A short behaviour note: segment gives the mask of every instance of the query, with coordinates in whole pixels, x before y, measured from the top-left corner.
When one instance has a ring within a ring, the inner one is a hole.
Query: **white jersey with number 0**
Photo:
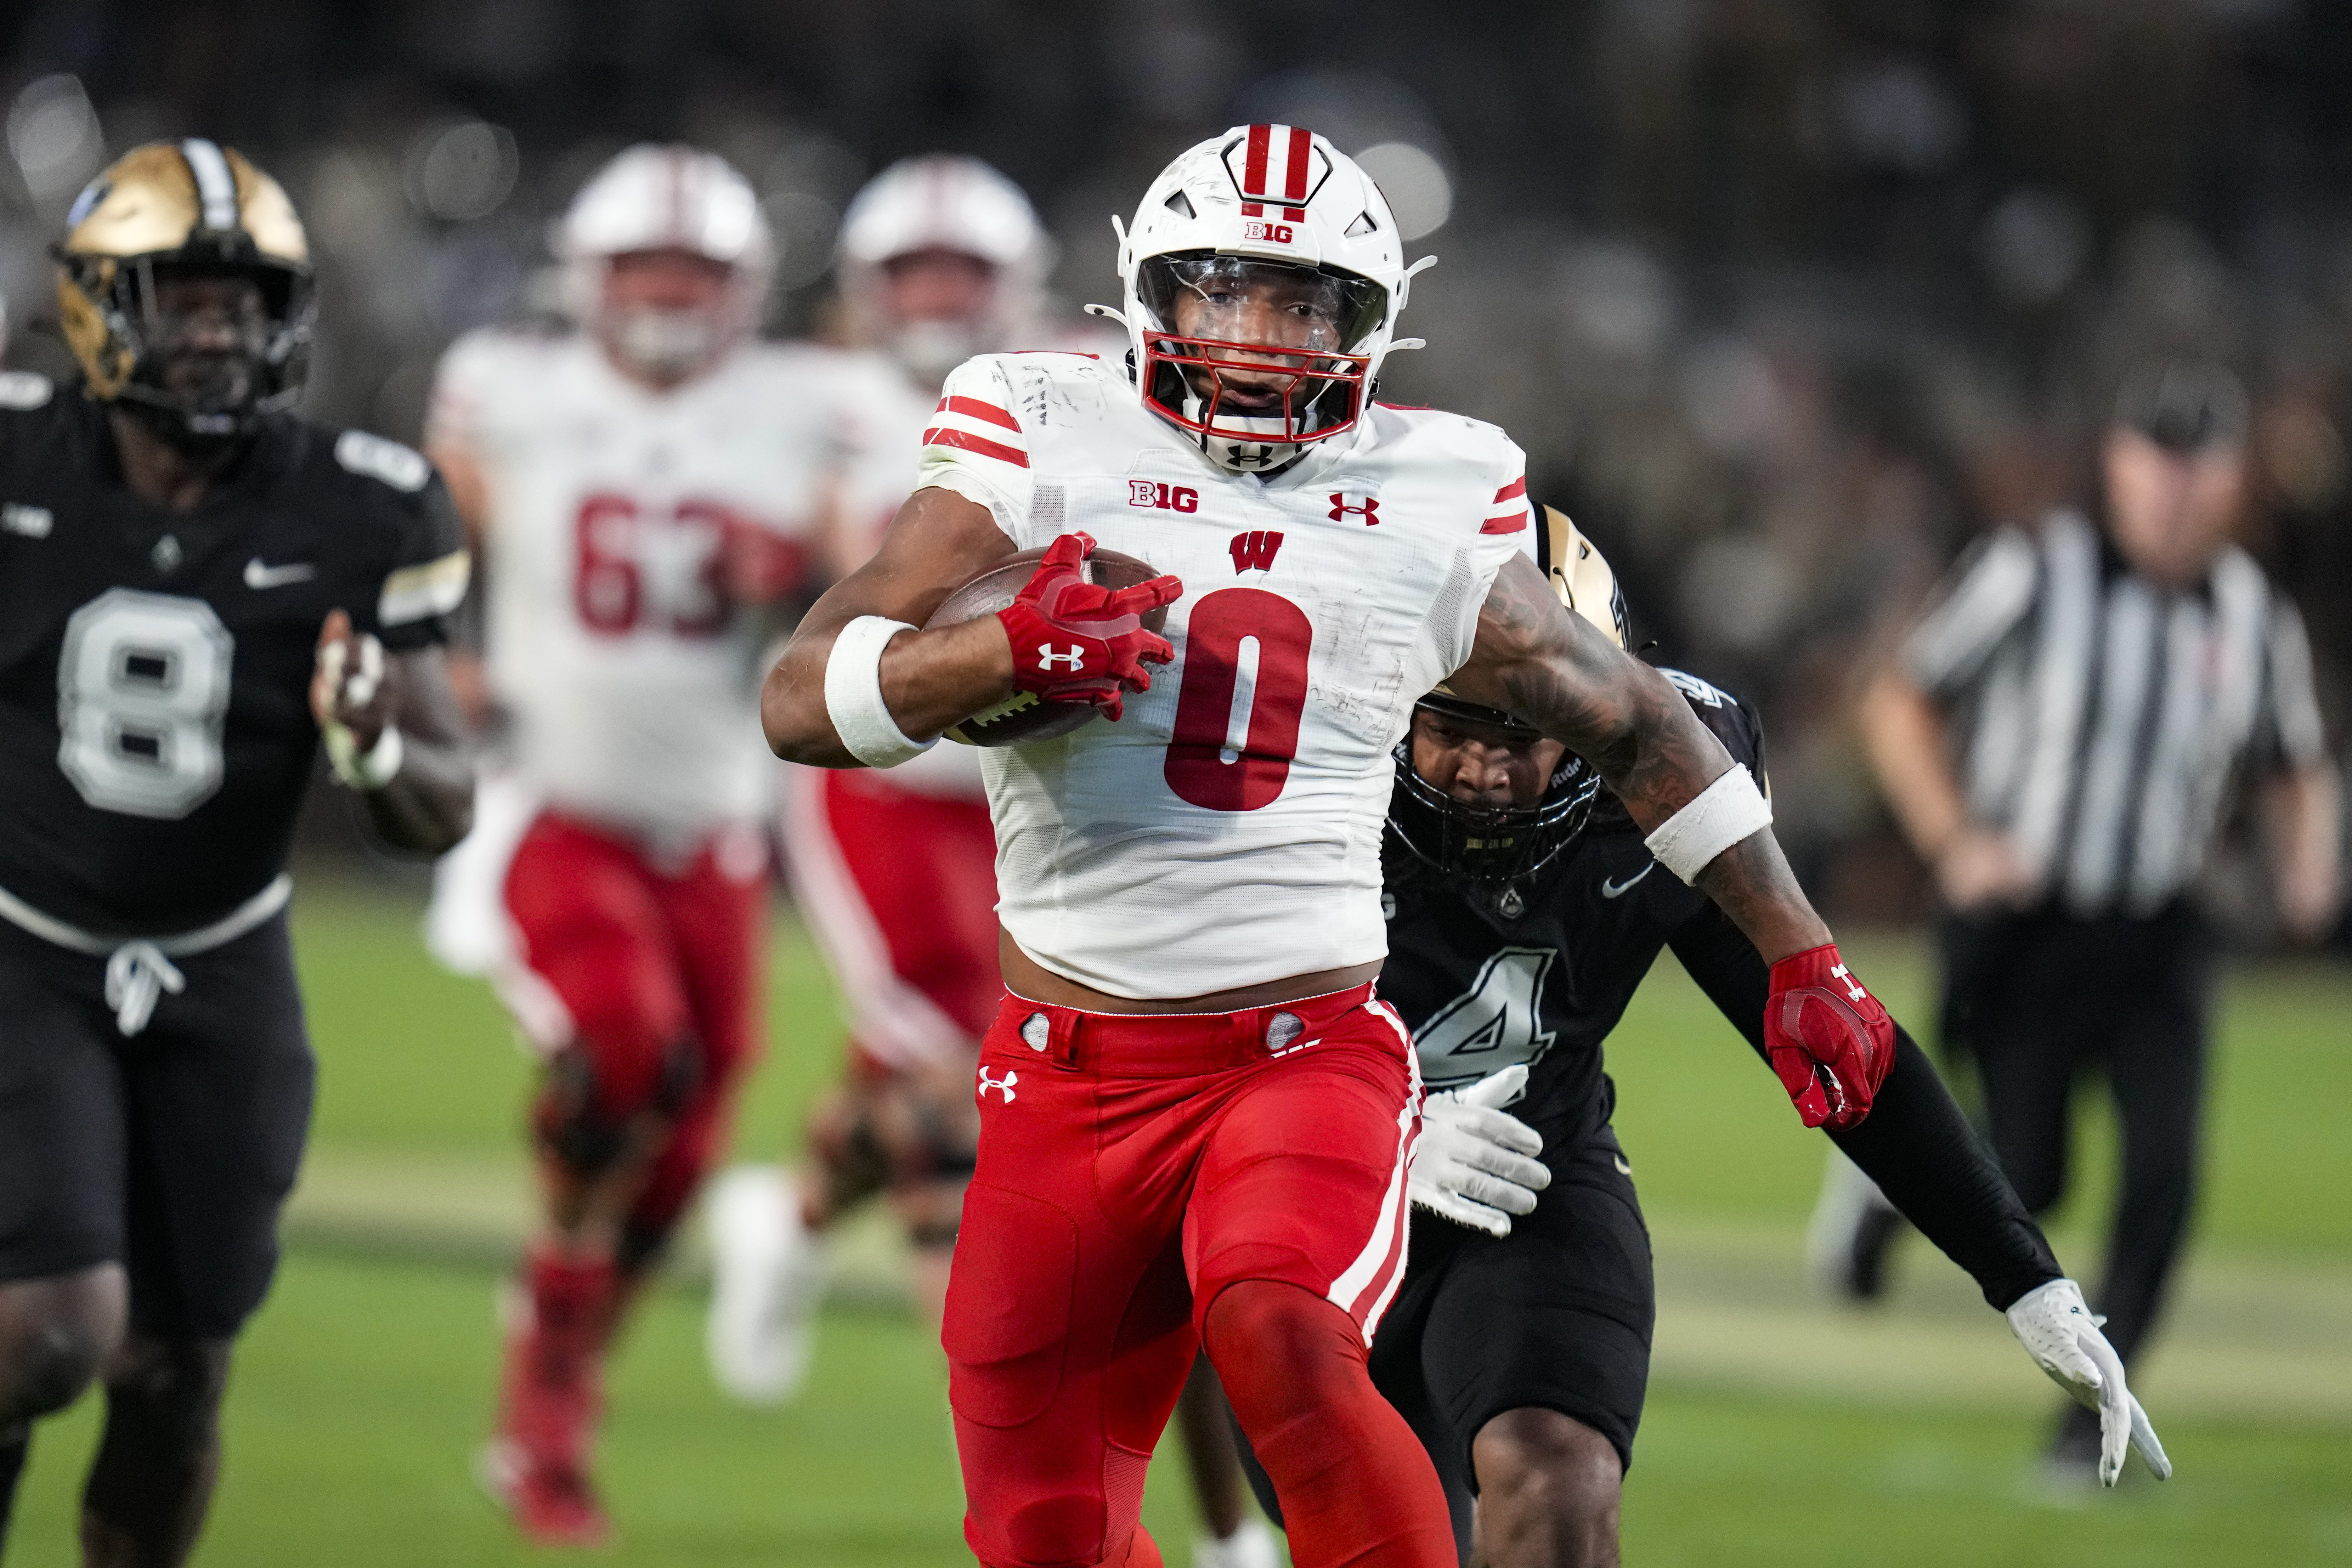
[[[709,374],[659,395],[622,377],[589,339],[488,331],[463,338],[445,357],[435,390],[428,440],[470,453],[488,481],[488,673],[494,693],[514,718],[514,765],[548,805],[679,851],[725,824],[758,820],[768,799],[772,766],[756,716],[760,629],[739,615],[728,594],[726,532],[740,526],[766,530],[784,550],[808,550],[839,455],[840,356],[809,347],[747,343]]]
[[[1528,525],[1522,453],[1496,427],[1447,413],[1373,406],[1356,428],[1318,444],[1271,481],[1223,470],[1142,405],[1118,368],[1082,355],[984,355],[954,372],[927,438],[917,484],[947,488],[985,506],[1023,549],[1077,530],[1184,582],[1164,631],[1178,654],[1116,723],[1095,721],[1065,739],[986,752],[1003,924],[1024,950],[1054,973],[1113,994],[1139,998],[1191,996],[1382,958],[1380,845],[1391,784],[1391,754],[1417,699],[1466,660],[1488,586]],[[1016,659],[1052,659],[1050,647],[1014,649]]]

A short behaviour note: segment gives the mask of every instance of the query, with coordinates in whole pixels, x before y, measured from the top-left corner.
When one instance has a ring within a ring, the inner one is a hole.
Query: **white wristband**
[[[386,786],[399,772],[404,756],[404,745],[400,731],[387,722],[374,745],[363,753],[358,751],[355,738],[348,727],[339,722],[331,722],[322,728],[321,734],[330,766],[340,782],[354,791],[372,792]]]
[[[884,700],[879,677],[879,662],[886,646],[898,632],[917,630],[912,625],[870,615],[852,621],[838,633],[828,657],[824,682],[827,712],[844,746],[861,762],[877,769],[895,766],[922,753],[937,742],[915,742],[899,730]]]
[[[1718,855],[1772,822],[1772,810],[1746,767],[1737,763],[1646,837],[1645,844],[1656,860],[1686,884],[1694,883],[1702,870]]]

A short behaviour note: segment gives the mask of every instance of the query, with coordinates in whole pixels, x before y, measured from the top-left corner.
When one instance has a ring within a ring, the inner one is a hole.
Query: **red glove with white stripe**
[[[1143,614],[1180,598],[1183,587],[1177,577],[1164,575],[1118,590],[1087,582],[1084,567],[1097,542],[1082,531],[1057,537],[1012,605],[998,612],[1012,647],[1016,685],[1050,701],[1090,701],[1114,721],[1121,716],[1124,691],[1148,691],[1151,679],[1143,665],[1171,662],[1172,645],[1141,626]]]
[[[1784,958],[1772,966],[1764,1026],[1769,1060],[1808,1127],[1853,1128],[1864,1119],[1895,1057],[1894,1025],[1885,1007],[1853,975],[1832,942]]]

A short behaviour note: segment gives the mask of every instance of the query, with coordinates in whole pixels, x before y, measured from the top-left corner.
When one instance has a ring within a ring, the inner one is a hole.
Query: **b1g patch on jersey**
[[[404,445],[355,428],[344,432],[337,440],[333,453],[339,464],[352,473],[377,479],[394,489],[407,493],[422,490],[432,476],[431,466],[422,454]]]
[[[1545,981],[1559,954],[1556,948],[1509,947],[1488,956],[1469,988],[1433,1014],[1413,1035],[1423,1080],[1435,1089],[1479,1079],[1514,1064],[1537,1062],[1549,1050],[1556,1035],[1541,1026],[1540,997]]]

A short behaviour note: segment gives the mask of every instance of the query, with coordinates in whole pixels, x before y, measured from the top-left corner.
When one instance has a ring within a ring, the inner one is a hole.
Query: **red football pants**
[[[550,811],[534,821],[509,864],[504,891],[525,966],[562,1004],[571,1024],[569,1044],[589,1071],[587,1114],[614,1129],[649,1110],[663,1112],[672,1126],[630,1218],[630,1228],[656,1240],[676,1221],[713,1156],[744,1074],[757,1057],[763,1033],[761,984],[766,910],[764,859],[706,848],[679,868],[659,868],[628,840]]]
[[[1367,987],[1234,1015],[1130,1016],[1082,1013],[1007,996],[984,1042],[976,1087],[982,1118],[979,1161],[956,1249],[942,1334],[967,1494],[966,1541],[993,1568],[1118,1561],[1135,1536],[1146,1466],[1195,1356],[1200,1326],[1223,1289],[1244,1281],[1278,1281],[1313,1293],[1303,1304],[1370,1338],[1404,1272],[1406,1222],[1405,1163],[1414,1131],[1418,1086],[1406,1030]]]
[[[863,1071],[884,1074],[964,1062],[993,1016],[1003,990],[998,959],[992,825],[984,801],[925,794],[895,784],[878,771],[784,769],[782,822],[793,892],[851,1010],[852,1043]]]

